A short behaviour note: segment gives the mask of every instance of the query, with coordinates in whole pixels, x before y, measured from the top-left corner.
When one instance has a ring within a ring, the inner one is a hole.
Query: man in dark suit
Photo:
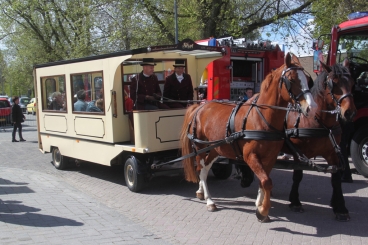
[[[143,58],[141,65],[143,70],[136,76],[131,79],[130,92],[131,98],[134,104],[134,108],[137,110],[147,110],[166,109],[170,108],[168,106],[159,102],[161,94],[161,90],[160,89],[158,80],[154,72],[154,66],[156,65],[153,58]]]
[[[192,81],[190,75],[184,73],[185,64],[185,60],[175,60],[174,69],[175,72],[167,77],[165,82],[163,96],[168,99],[185,101],[189,100],[193,100],[193,88]],[[187,107],[187,103],[183,102],[166,102],[172,108],[183,108]]]

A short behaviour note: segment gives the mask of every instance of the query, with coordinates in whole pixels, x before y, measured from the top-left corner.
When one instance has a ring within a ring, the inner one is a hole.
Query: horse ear
[[[349,60],[346,58],[345,58],[342,64],[344,67],[349,68],[350,64]]]
[[[291,56],[289,52],[288,52],[285,57],[285,61],[284,62],[287,68],[291,67]]]
[[[329,73],[332,71],[330,67],[321,61],[320,62],[321,66],[322,64],[323,69]]]

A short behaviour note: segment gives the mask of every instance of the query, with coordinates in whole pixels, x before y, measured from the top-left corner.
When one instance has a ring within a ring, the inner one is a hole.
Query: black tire
[[[350,149],[351,158],[352,158],[355,167],[357,171],[361,174],[366,177],[368,177],[368,127],[362,127],[356,131],[351,142]]]
[[[126,161],[124,167],[124,175],[126,184],[130,191],[134,192],[138,192],[143,189],[144,185],[144,176],[140,174],[138,174],[138,160],[132,157],[129,157]]]
[[[224,180],[229,178],[231,176],[233,169],[233,164],[227,163],[228,164],[214,163],[211,169],[214,176],[218,179]]]
[[[34,109],[32,109],[32,115],[36,115],[36,111],[35,113]]]
[[[54,147],[52,151],[52,156],[53,164],[56,169],[62,170],[67,168],[68,164],[69,158],[62,155],[57,147]]]

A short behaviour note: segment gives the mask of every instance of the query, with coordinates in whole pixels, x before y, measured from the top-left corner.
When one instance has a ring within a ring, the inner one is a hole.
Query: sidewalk
[[[135,224],[129,219],[61,181],[54,176],[34,171],[2,167],[0,164],[0,244],[166,244],[166,242],[157,237],[142,227]]]

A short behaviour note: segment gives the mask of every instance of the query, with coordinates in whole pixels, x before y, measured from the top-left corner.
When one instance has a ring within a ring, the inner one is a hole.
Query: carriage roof
[[[68,60],[64,60],[40,64],[33,66],[36,68],[40,68],[60,65],[76,63],[95,60],[117,57],[122,56],[126,56],[126,60],[129,59],[140,59],[144,57],[149,57],[159,59],[162,57],[162,54],[172,54],[171,57],[175,57],[192,56],[196,59],[221,57],[226,51],[224,47],[217,47],[200,45],[189,39],[185,39],[177,44],[169,45],[151,46],[130,50],[120,51],[111,53],[92,56]]]

